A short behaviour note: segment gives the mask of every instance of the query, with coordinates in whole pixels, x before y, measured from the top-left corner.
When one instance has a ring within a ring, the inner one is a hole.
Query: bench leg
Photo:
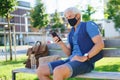
[[[12,70],[12,80],[16,80],[16,72],[13,72]]]

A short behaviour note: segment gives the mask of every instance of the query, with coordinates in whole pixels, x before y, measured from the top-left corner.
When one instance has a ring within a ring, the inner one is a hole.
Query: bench
[[[108,40],[104,40],[105,46],[105,47],[102,51],[104,57],[120,57],[120,39],[112,39]],[[119,80],[120,78],[120,72],[106,72],[92,71],[93,72],[83,74],[81,75],[76,76],[76,78],[89,78],[102,79],[106,79],[111,80],[109,79]],[[55,55],[59,55],[63,57],[66,57],[62,50],[61,50],[60,46],[59,46],[56,44],[48,44],[48,47],[50,56]],[[12,70],[12,80],[16,80],[16,73],[27,73],[36,74],[36,70],[34,69],[20,68]]]

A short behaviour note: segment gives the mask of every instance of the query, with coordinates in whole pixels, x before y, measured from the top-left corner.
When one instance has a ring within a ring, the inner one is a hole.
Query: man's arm
[[[100,52],[104,47],[104,43],[101,36],[99,35],[98,35],[94,37],[93,36],[92,40],[94,44],[95,44],[92,48],[88,53],[89,54],[89,58],[91,58]]]
[[[53,39],[55,43],[56,43],[61,46],[62,49],[67,56],[70,56],[71,52],[71,49],[69,45],[68,46],[64,43],[62,42],[64,41],[59,41],[59,38],[58,37],[54,37]]]

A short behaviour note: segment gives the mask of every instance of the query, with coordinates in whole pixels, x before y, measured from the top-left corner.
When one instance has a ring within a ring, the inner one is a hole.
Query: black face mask
[[[68,21],[71,26],[75,26],[75,25],[77,22],[76,18],[71,18],[73,19],[68,19]]]

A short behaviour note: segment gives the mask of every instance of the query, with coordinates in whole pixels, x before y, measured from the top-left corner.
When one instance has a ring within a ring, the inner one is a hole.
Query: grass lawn
[[[12,60],[14,61],[6,61],[8,62],[4,61],[0,61],[0,79],[1,80],[2,77],[3,79],[5,75],[7,78],[6,80],[11,80],[12,79],[12,75],[11,71],[14,69],[22,67],[24,67],[24,64],[23,63],[27,57],[25,56],[27,55],[24,55],[17,57],[17,61]],[[97,62],[96,65],[96,66],[95,70],[100,71],[120,71],[120,58],[103,58],[103,59]],[[19,73],[16,75],[16,80],[38,80],[36,75],[31,74]],[[99,80],[97,79],[84,79],[71,78],[69,79],[66,80]]]

